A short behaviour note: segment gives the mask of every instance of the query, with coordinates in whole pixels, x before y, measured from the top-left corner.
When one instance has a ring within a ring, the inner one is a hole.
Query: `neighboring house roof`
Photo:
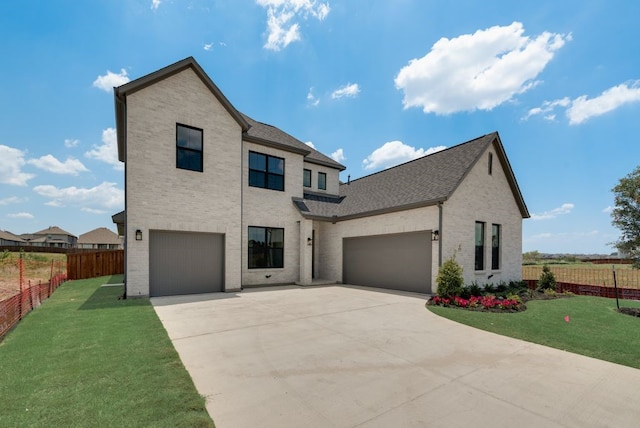
[[[223,94],[199,65],[192,56],[171,65],[115,88],[114,87],[118,152],[119,161],[125,162],[125,150],[126,97],[159,81],[191,68],[223,106],[242,128],[244,140],[270,146],[304,155],[306,161],[342,170],[347,168],[279,129],[273,126],[256,121],[238,111]]]
[[[11,232],[5,231],[0,230],[0,239],[7,241],[26,242],[24,239],[19,236],[15,235]]]
[[[346,169],[346,167],[283,131],[271,125],[256,121],[243,113],[242,115],[251,127],[243,134],[243,140],[266,145],[301,154],[305,156],[305,161],[342,170]]]
[[[310,218],[341,220],[437,204],[446,201],[453,193],[488,147],[493,144],[523,218],[530,216],[501,143],[498,133],[494,132],[448,149],[346,183],[340,185],[340,194],[334,198],[305,194],[304,199],[294,198],[294,204],[304,217]]]
[[[101,227],[80,235],[78,239],[78,244],[121,244],[120,239],[117,234],[105,227]]]
[[[56,226],[50,226],[49,228],[41,230],[42,231],[35,232],[31,235],[54,235],[52,234],[66,235],[74,237],[76,236]]]

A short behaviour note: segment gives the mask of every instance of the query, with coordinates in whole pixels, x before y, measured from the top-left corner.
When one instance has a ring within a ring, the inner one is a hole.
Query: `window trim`
[[[492,226],[492,241],[491,249],[492,247],[491,258],[491,270],[500,270],[501,266],[501,248],[502,228],[500,224],[495,224],[495,222]]]
[[[475,250],[474,263],[474,267],[476,272],[485,270],[485,258],[486,232],[486,222],[476,221],[475,223],[474,244]],[[478,226],[480,226],[480,230],[481,234],[480,239],[481,245],[478,245]]]
[[[284,259],[285,237],[285,228],[258,226],[248,226],[247,231],[247,269],[284,269]],[[264,233],[264,241],[266,245],[262,250],[265,253],[264,258],[266,261],[269,258],[268,255],[269,250],[280,250],[281,254],[280,259],[283,265],[279,266],[251,266],[252,256],[253,251],[257,252],[258,250],[251,251],[253,247],[250,244],[250,231],[252,228],[257,229],[263,229]],[[275,230],[282,231],[282,248],[277,248],[269,247],[267,243],[268,241],[268,231]]]
[[[327,174],[324,172],[318,172],[318,189],[321,190],[326,190],[327,188]],[[321,177],[325,178],[324,179],[322,182]],[[321,183],[323,182],[323,187],[321,187]]]
[[[261,188],[271,190],[281,191],[284,192],[285,190],[285,173],[286,171],[285,158],[258,152],[254,151],[248,151],[248,169],[249,173],[248,178],[248,185],[251,187]],[[264,171],[253,169],[251,167],[250,159],[252,154],[256,155],[265,156],[265,166],[266,170]],[[282,161],[282,174],[269,172],[269,159],[277,159]],[[257,185],[251,183],[251,172],[264,174],[264,186]],[[282,177],[282,188],[275,188],[269,186],[269,177],[270,175]]]
[[[204,130],[193,126],[183,124],[177,122],[176,125],[176,168],[189,171],[203,172],[204,154]],[[199,131],[201,136],[200,141],[200,150],[194,149],[187,147],[180,146],[178,142],[178,131],[180,127]],[[194,169],[179,165],[179,154],[182,150],[182,152],[196,153],[200,153],[200,160],[199,169]]]
[[[303,187],[311,188],[312,186],[312,171],[309,169],[305,169],[307,168],[303,169]],[[306,180],[308,174],[308,185],[306,184]]]

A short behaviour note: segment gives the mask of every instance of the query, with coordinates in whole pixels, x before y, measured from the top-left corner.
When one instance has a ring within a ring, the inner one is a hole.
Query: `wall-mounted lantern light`
[[[139,229],[137,229],[135,233],[135,237],[136,241],[141,241],[142,239],[142,231]]]
[[[439,232],[438,230],[434,230],[433,232],[432,230],[432,241],[438,241],[439,239]]]
[[[307,245],[311,246],[313,244],[313,240],[310,236],[308,239],[307,237]]]

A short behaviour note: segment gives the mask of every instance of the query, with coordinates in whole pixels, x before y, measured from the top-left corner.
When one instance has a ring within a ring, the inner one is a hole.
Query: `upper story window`
[[[318,189],[325,190],[326,190],[326,173],[320,172],[318,172]]]
[[[202,172],[203,170],[203,130],[185,125],[176,124],[176,168]]]
[[[492,224],[492,264],[491,268],[494,270],[500,269],[500,238],[501,226],[498,224]]]
[[[485,222],[476,222],[475,225],[475,270],[480,271],[485,269],[484,260],[485,234]]]
[[[249,186],[284,191],[284,177],[285,159],[255,152],[249,152]]]
[[[493,154],[490,152],[488,155],[488,174],[491,175],[492,175],[492,168],[493,158]]]
[[[303,169],[303,186],[306,187],[311,187],[312,185],[311,180],[312,182],[311,175],[311,170],[307,169]]]

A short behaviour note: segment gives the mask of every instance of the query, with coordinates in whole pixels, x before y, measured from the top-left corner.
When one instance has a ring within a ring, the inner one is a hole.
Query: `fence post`
[[[22,251],[19,256],[18,262],[19,268],[19,283],[20,289],[19,310],[19,317],[20,321],[22,319],[23,311],[22,309],[23,305],[23,257]]]

